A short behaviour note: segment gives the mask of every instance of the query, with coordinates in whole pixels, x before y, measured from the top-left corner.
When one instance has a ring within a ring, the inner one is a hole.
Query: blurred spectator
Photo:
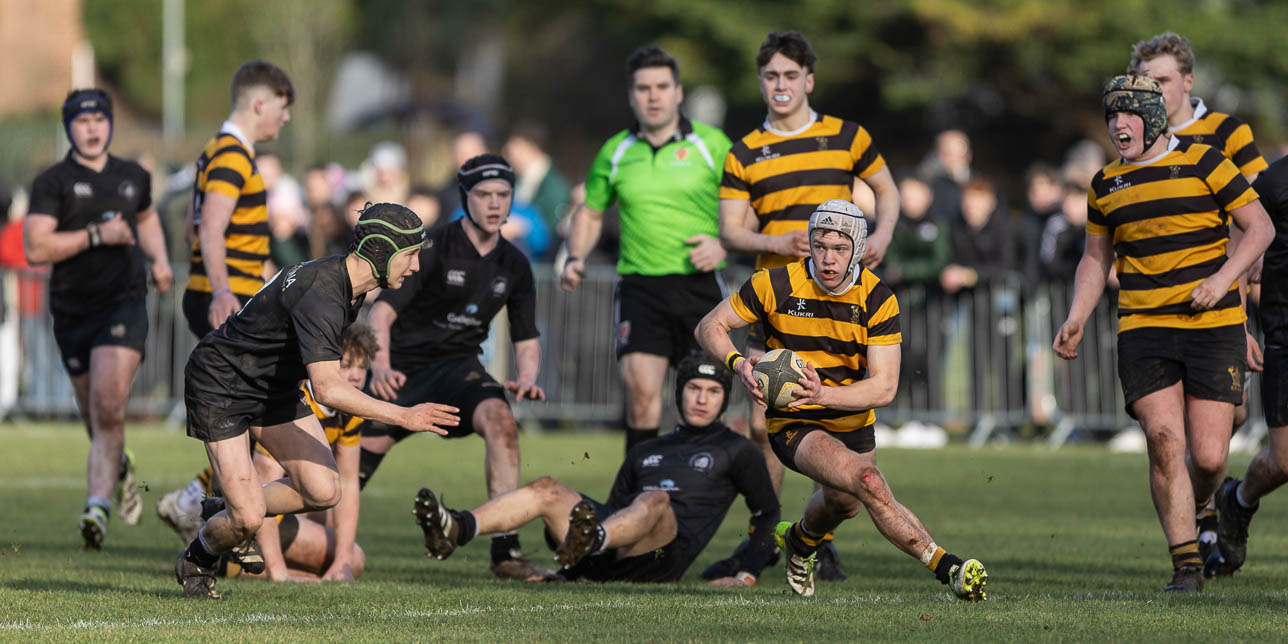
[[[1096,142],[1084,139],[1073,145],[1066,153],[1065,160],[1062,171],[1065,181],[1073,183],[1085,189],[1089,187],[1092,179],[1098,171],[1106,165],[1107,161],[1104,149]]]
[[[1085,239],[1084,229],[1088,210],[1087,190],[1073,183],[1067,183],[1064,188],[1059,212],[1049,217],[1042,232],[1039,244],[1039,275],[1045,282],[1072,282],[1078,264],[1082,256]]]
[[[945,130],[936,137],[935,145],[929,158],[924,161],[919,171],[920,178],[930,186],[933,196],[931,211],[933,215],[945,221],[949,220],[957,213],[963,187],[971,178],[971,167],[972,155],[970,141],[967,135],[959,130]]]
[[[457,183],[455,170],[472,158],[488,152],[486,141],[480,133],[473,131],[465,131],[455,136],[452,145],[454,164],[454,170],[448,183],[439,189],[438,196],[441,211],[456,213],[460,208],[460,195]]]
[[[550,230],[554,230],[568,211],[570,192],[568,181],[552,164],[552,160],[545,150],[547,143],[546,127],[533,122],[523,122],[516,126],[503,146],[502,153],[514,168],[517,176],[514,203],[522,205],[532,205],[538,212]]]
[[[388,203],[405,204],[410,188],[410,179],[407,170],[407,159],[405,151],[400,144],[386,141],[379,143],[372,147],[369,158],[363,163],[360,171],[363,189],[371,203]]]
[[[933,199],[931,188],[916,177],[907,177],[898,184],[901,201],[901,216],[896,226],[889,251],[889,261],[883,263],[882,267],[885,271],[884,279],[893,285],[906,285],[910,284],[933,285],[937,283],[940,273],[948,264],[950,252],[947,222],[927,216]]]
[[[310,209],[323,205],[334,205],[335,188],[330,179],[330,171],[325,164],[318,163],[310,166],[306,171],[304,182],[304,194],[305,206]]]
[[[45,290],[45,279],[52,269],[47,265],[32,267],[27,263],[23,242],[23,222],[27,213],[28,198],[25,191],[21,187],[11,192],[8,186],[0,184],[0,225],[0,270],[14,270],[20,272],[16,281],[18,311],[24,318],[35,318],[43,313]]]
[[[950,230],[951,263],[941,272],[940,283],[948,294],[971,288],[982,282],[998,280],[1017,269],[1016,246],[1012,233],[1014,226],[1004,204],[995,191],[991,181],[977,177],[963,187],[960,204],[960,216],[953,219]]]
[[[413,187],[407,200],[404,205],[420,217],[426,230],[433,228],[441,220],[441,208],[437,197],[428,186],[419,185]]]
[[[270,257],[276,269],[306,261],[309,257],[309,241],[307,237],[307,214],[302,201],[298,183],[284,171],[280,158],[272,153],[262,152],[256,155],[255,164],[263,180],[267,194]]]
[[[1023,268],[1029,281],[1034,282],[1040,279],[1039,256],[1038,249],[1043,231],[1050,218],[1060,212],[1064,181],[1057,170],[1045,162],[1039,161],[1031,165],[1026,173],[1026,202],[1017,223],[1019,227],[1016,240],[1020,242],[1018,250],[1018,265]]]
[[[333,179],[334,173],[331,167],[318,163],[309,167],[305,173],[304,191],[305,207],[308,213],[308,243],[309,257],[314,259],[347,252],[351,231],[335,203],[334,197],[337,185]]]

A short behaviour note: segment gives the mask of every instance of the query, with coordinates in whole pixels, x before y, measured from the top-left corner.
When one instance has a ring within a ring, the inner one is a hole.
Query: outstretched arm
[[[317,401],[321,404],[360,417],[413,431],[428,431],[444,435],[448,432],[443,428],[459,425],[458,408],[434,403],[425,403],[408,408],[375,399],[362,393],[340,376],[339,361],[333,360],[309,363],[307,369]]]

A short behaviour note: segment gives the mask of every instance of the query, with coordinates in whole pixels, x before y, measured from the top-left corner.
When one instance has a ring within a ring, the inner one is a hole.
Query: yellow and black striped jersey
[[[1208,111],[1202,99],[1191,99],[1194,105],[1194,116],[1189,122],[1169,129],[1169,132],[1180,140],[1182,144],[1194,143],[1206,145],[1215,148],[1229,158],[1245,177],[1265,170],[1269,166],[1260,154],[1254,140],[1250,126],[1233,116],[1218,112]]]
[[[1116,159],[1096,174],[1089,189],[1089,207],[1086,231],[1088,235],[1111,235],[1120,285],[1118,304],[1119,332],[1142,327],[1209,328],[1242,323],[1246,319],[1240,300],[1237,280],[1214,308],[1196,314],[1191,307],[1191,291],[1206,278],[1216,273],[1226,260],[1230,220],[1228,212],[1257,200],[1257,195],[1233,163],[1218,150],[1201,144],[1184,144],[1173,138],[1168,151],[1150,162],[1131,163]]]
[[[193,207],[194,231],[200,231],[202,206],[207,194],[216,193],[236,199],[235,209],[225,233],[226,264],[230,289],[235,295],[252,296],[263,286],[263,267],[269,256],[269,238],[267,196],[264,182],[255,165],[253,151],[231,133],[223,131],[207,143],[196,164]],[[199,234],[194,236],[188,289],[208,293],[212,291],[201,254]]]
[[[316,401],[311,391],[310,382],[306,380],[300,388],[310,408],[318,419],[326,434],[327,440],[330,445],[353,446],[358,445],[361,438],[361,429],[365,419],[325,407]]]
[[[745,199],[750,201],[759,221],[759,231],[764,234],[777,235],[807,228],[809,217],[818,205],[830,199],[852,200],[854,177],[867,178],[885,167],[885,161],[873,144],[870,134],[860,125],[831,116],[819,115],[807,128],[789,135],[777,133],[764,124],[735,143],[726,157],[723,176],[718,195],[720,199]],[[756,269],[788,265],[797,258],[766,254],[757,257]]]
[[[899,305],[892,291],[872,272],[863,269],[858,283],[840,296],[834,296],[820,289],[810,275],[806,257],[786,266],[757,271],[728,301],[737,315],[746,322],[761,325],[767,349],[788,348],[814,366],[824,386],[845,386],[864,379],[868,376],[867,350],[869,346],[901,344]],[[855,412],[829,409],[814,405],[806,405],[796,409],[766,410],[768,432],[776,433],[789,423],[805,422],[819,425],[833,432],[854,431],[871,425],[876,418],[873,410]]]

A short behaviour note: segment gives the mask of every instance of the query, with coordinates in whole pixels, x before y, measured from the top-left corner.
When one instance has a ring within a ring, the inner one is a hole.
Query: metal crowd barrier
[[[1125,412],[1115,370],[1116,326],[1112,295],[1107,292],[1088,323],[1077,361],[1060,361],[1050,349],[1052,338],[1068,311],[1072,288],[1066,284],[1025,285],[1013,279],[950,295],[933,288],[911,286],[895,289],[901,305],[903,356],[899,393],[890,408],[877,412],[880,421],[894,425],[913,420],[970,432],[970,441],[980,445],[1000,430],[1044,435],[1055,446],[1079,432],[1113,431],[1134,424]],[[590,266],[578,292],[562,292],[552,265],[535,265],[538,326],[542,332],[542,369],[538,382],[549,396],[546,403],[521,402],[515,409],[521,421],[553,426],[620,425],[624,416],[624,396],[614,351],[613,292],[618,278],[612,266]],[[46,309],[20,311],[15,299],[19,280],[43,280],[42,275],[2,272],[5,296],[0,325],[0,419],[6,414],[31,417],[74,416],[75,400],[52,334],[52,321]],[[131,415],[182,420],[182,368],[196,340],[188,331],[180,309],[181,287],[166,294],[148,296],[150,327],[146,358],[137,376],[128,409]],[[499,316],[483,357],[496,376],[514,377],[503,314]],[[1257,377],[1249,390],[1251,422],[1261,422]],[[725,272],[730,289],[737,289],[750,273],[746,268],[733,267]],[[664,424],[675,417],[670,410],[671,387],[667,385]],[[741,393],[730,407],[732,414],[742,414]],[[176,285],[185,284],[185,276],[176,275]]]

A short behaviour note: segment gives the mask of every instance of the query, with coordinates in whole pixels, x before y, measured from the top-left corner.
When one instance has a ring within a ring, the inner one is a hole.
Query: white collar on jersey
[[[1173,127],[1169,127],[1169,132],[1173,132],[1180,131],[1190,126],[1206,115],[1208,111],[1205,104],[1201,98],[1195,98],[1191,97],[1191,104],[1194,110],[1191,119],[1182,124]]]
[[[771,127],[768,115],[762,125],[762,129],[782,137],[790,137],[798,135],[810,128],[818,119],[818,114],[811,108],[809,112],[810,117],[807,123],[803,126],[793,131],[788,132],[780,131]]]
[[[856,264],[851,277],[851,281],[838,291],[832,291],[825,286],[817,276],[812,259],[807,259],[807,267],[810,276],[818,287],[830,295],[838,297],[849,291],[859,280],[863,269],[860,264]]]
[[[220,127],[220,132],[229,134],[237,138],[253,155],[254,151],[254,147],[239,126],[230,120],[226,120]]]
[[[1180,142],[1178,138],[1169,134],[1169,142],[1165,151],[1151,158],[1142,160],[1130,161],[1123,159],[1125,165],[1149,165],[1161,159],[1174,150],[1179,146]]]

